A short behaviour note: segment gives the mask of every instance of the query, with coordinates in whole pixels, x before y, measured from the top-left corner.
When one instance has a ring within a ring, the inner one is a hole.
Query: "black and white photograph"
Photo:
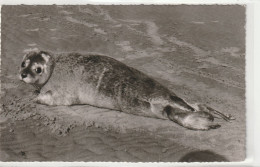
[[[246,159],[247,112],[246,105],[246,5],[233,4],[227,5],[185,5],[174,5],[2,5],[1,10],[1,83],[0,135],[0,161],[7,162],[53,162],[57,161],[70,162],[176,162],[240,162]]]

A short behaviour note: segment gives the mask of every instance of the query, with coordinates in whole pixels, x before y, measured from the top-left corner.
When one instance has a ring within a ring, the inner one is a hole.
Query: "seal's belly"
[[[119,110],[117,103],[113,97],[109,97],[101,93],[96,89],[93,87],[88,85],[83,87],[78,90],[78,98],[80,103],[83,104],[87,104],[99,107],[111,109]]]

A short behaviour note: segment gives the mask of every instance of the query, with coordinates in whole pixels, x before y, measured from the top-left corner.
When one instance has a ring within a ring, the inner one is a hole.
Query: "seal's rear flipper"
[[[178,109],[176,109],[170,106],[166,106],[164,109],[169,119],[173,121],[186,128],[194,130],[203,130],[216,129],[220,127],[220,125],[215,123],[213,123],[214,119],[214,117],[210,114],[206,112],[191,112],[185,111]]]
[[[200,110],[200,111],[204,111],[209,113],[211,114],[216,118],[221,118],[225,120],[226,121],[231,122],[231,120],[235,120],[235,119],[232,115],[228,114],[230,115],[223,114],[223,113],[212,108],[204,104],[199,104],[198,106]]]

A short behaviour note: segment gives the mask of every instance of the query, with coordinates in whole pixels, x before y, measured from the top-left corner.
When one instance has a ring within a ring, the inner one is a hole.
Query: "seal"
[[[206,130],[219,128],[221,126],[214,122],[214,118],[221,118],[228,121],[235,119],[230,115],[226,115],[205,105],[200,104],[194,107],[186,102],[181,98],[161,84],[147,75],[112,58],[106,56],[90,54],[86,55],[75,53],[59,54],[55,55],[45,51],[31,51],[25,55],[21,64],[20,73],[20,80],[35,86],[40,93],[35,100],[38,103],[48,105],[75,105],[84,104],[121,111],[127,113],[142,116],[170,120],[186,128],[194,130]]]

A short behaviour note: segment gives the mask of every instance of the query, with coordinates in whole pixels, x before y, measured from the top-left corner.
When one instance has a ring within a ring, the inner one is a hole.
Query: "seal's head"
[[[36,52],[32,51],[34,52],[30,52],[25,55],[21,64],[20,70],[20,74],[19,76],[20,80],[21,80],[27,83],[32,84],[36,86],[41,87],[47,82],[51,75],[54,65],[54,61],[52,56],[48,53],[43,51]]]

